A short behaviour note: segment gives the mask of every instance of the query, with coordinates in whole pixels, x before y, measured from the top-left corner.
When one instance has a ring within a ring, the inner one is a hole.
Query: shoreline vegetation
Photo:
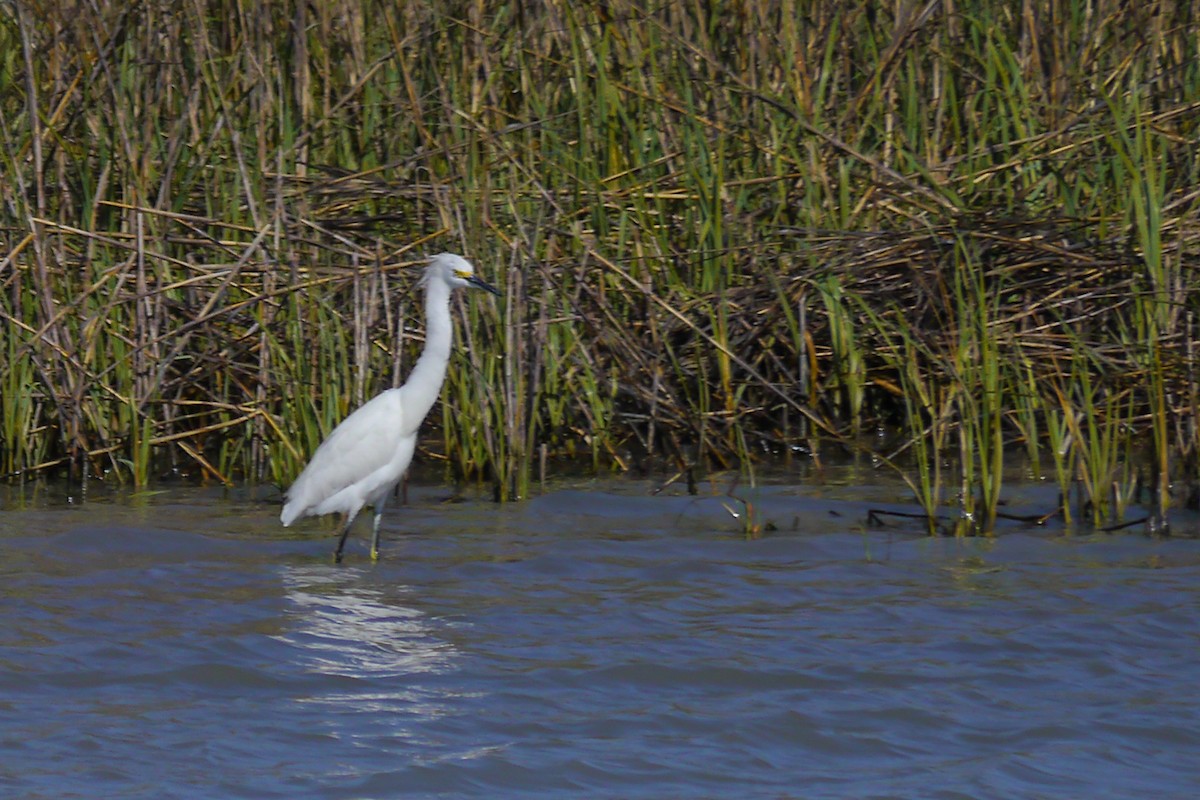
[[[1200,340],[1200,14],[1195,5],[1104,0],[659,3],[526,0],[510,3],[226,0],[73,3],[5,4],[0,23],[0,474],[12,481],[53,473],[147,484],[165,475],[289,484],[326,432],[368,397],[402,381],[422,342],[416,265],[444,249],[465,254],[505,297],[456,305],[456,356],[422,450],[460,479],[490,482],[499,500],[525,497],[548,461],[588,458],[595,468],[687,474],[772,461],[866,455],[907,482],[931,532],[990,533],[999,511],[1005,455],[1020,454],[1033,474],[1057,481],[1067,521],[1097,528],[1121,522],[1135,503],[1164,531],[1171,507],[1199,504],[1196,349]]]

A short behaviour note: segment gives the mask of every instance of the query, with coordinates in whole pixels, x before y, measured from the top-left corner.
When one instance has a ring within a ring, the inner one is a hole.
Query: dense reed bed
[[[366,396],[402,380],[422,338],[413,268],[427,252],[463,251],[506,296],[459,305],[460,347],[423,458],[443,458],[457,476],[491,480],[500,499],[523,495],[549,459],[584,456],[599,468],[678,471],[868,452],[907,480],[936,530],[949,502],[960,530],[989,530],[997,514],[1005,456],[1019,449],[1034,472],[1054,477],[1064,491],[1061,512],[1103,526],[1140,500],[1160,519],[1197,479],[1196,377],[1200,82],[1200,21],[1196,5],[1098,0],[668,3],[523,1],[510,3],[232,0],[50,3],[8,3],[0,12],[0,311],[2,326],[0,472],[13,477],[58,470],[147,482],[164,473],[289,482],[325,432]]]

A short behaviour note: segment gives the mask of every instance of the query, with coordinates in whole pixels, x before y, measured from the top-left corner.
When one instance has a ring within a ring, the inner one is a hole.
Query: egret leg
[[[343,521],[337,547],[334,553],[334,563],[341,563],[342,559],[343,551],[350,527],[356,515],[353,513],[347,513],[343,515]]]
[[[385,503],[382,499],[374,508],[375,516],[374,514],[372,541],[371,546],[371,556],[372,562],[377,562],[379,557],[379,542],[381,521],[384,509]]]

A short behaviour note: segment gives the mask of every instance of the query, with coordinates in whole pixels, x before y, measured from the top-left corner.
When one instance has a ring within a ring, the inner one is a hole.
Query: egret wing
[[[321,444],[304,470],[287,492],[288,500],[285,515],[295,519],[307,510],[347,488],[371,476],[394,460],[402,438],[399,390],[389,390],[378,395],[348,416]]]

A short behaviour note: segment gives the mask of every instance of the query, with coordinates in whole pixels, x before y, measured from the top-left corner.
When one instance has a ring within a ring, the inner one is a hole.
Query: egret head
[[[497,295],[501,295],[499,291],[494,287],[475,275],[474,267],[468,260],[456,254],[448,253],[441,253],[431,258],[422,280],[423,285],[428,286],[431,280],[442,280],[451,288],[473,287],[483,289]]]

